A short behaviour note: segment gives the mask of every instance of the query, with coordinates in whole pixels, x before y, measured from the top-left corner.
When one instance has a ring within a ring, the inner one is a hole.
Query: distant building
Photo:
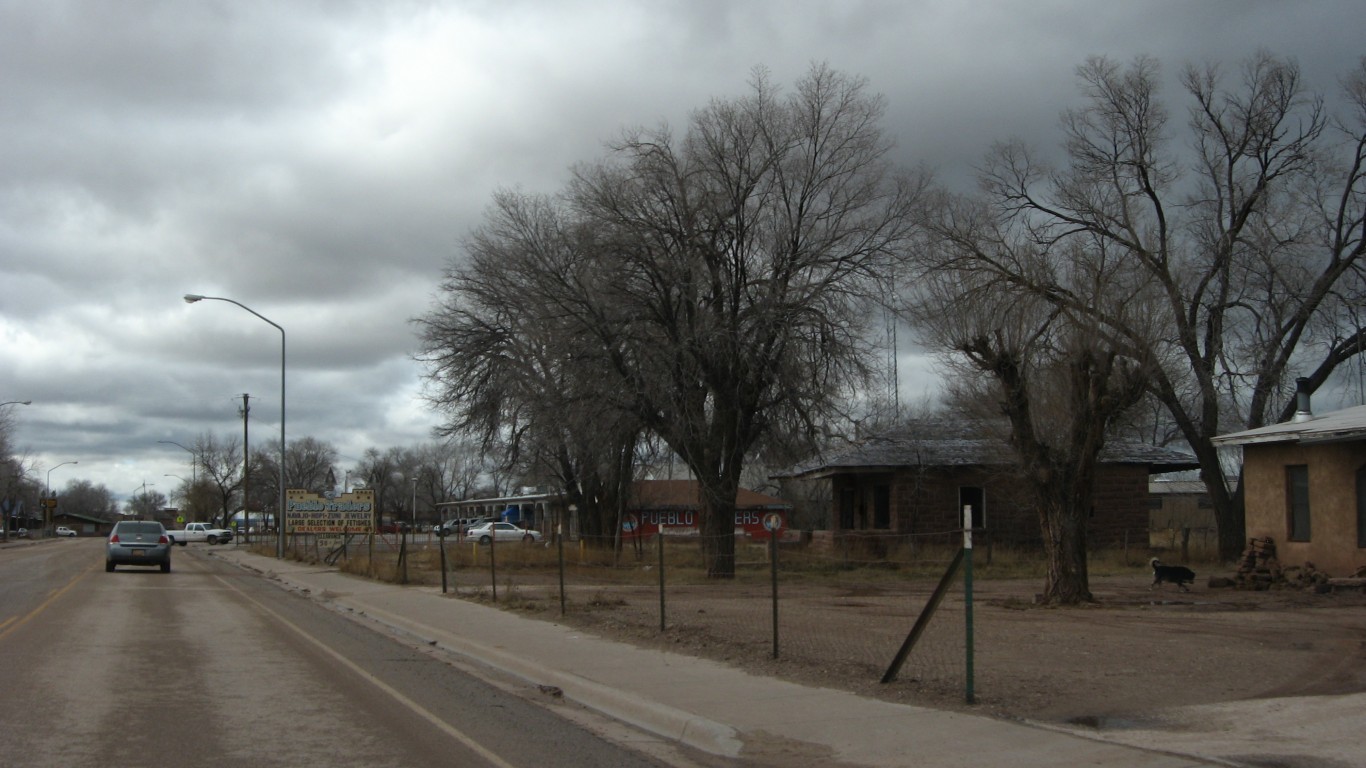
[[[700,484],[694,480],[643,480],[633,483],[627,511],[627,520],[623,523],[624,534],[647,538],[662,529],[667,534],[697,534],[700,523],[700,513],[703,507]],[[760,538],[770,532],[782,533],[787,527],[792,505],[782,499],[742,488],[736,492],[734,532]]]
[[[662,527],[670,534],[695,533],[698,522],[697,514],[702,508],[700,486],[695,480],[640,480],[633,483],[622,521],[622,534],[627,537],[651,536]],[[533,493],[461,500],[436,504],[443,520],[466,518],[495,518],[547,532],[554,530],[556,511],[563,507],[563,495],[559,493]],[[757,535],[766,530],[764,515],[771,512],[779,513],[784,529],[792,506],[781,499],[741,488],[736,498],[737,528],[750,535]],[[572,538],[578,537],[577,510],[569,510],[567,535]]]
[[[99,517],[74,513],[59,512],[53,515],[53,523],[54,527],[66,526],[76,531],[79,536],[105,536],[112,530],[113,522]]]
[[[1192,545],[1207,553],[1217,551],[1217,524],[1208,488],[1202,480],[1153,478],[1149,483],[1149,547],[1161,550],[1181,550],[1184,556]],[[1236,486],[1236,478],[1232,478],[1229,487]]]
[[[494,519],[517,523],[525,527],[549,533],[555,527],[555,513],[563,504],[563,494],[556,492],[525,493],[442,502],[435,505],[441,520],[480,518]],[[570,531],[577,531],[576,519],[569,519]]]

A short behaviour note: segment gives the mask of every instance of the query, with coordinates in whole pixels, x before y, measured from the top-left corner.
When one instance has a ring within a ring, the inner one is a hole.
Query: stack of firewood
[[[1239,567],[1231,584],[1221,584],[1241,589],[1257,590],[1280,589],[1301,589],[1323,593],[1339,586],[1338,582],[1351,580],[1332,579],[1327,573],[1319,570],[1313,562],[1306,562],[1301,566],[1282,565],[1277,558],[1274,540],[1267,538],[1251,538],[1239,562]]]
[[[1284,586],[1291,588],[1298,588],[1321,592],[1328,591],[1327,586],[1330,579],[1329,574],[1318,570],[1312,562],[1306,561],[1303,566],[1287,566],[1281,569],[1281,580]]]
[[[1248,545],[1239,561],[1239,566],[1234,580],[1236,588],[1262,590],[1268,589],[1282,578],[1282,570],[1276,555],[1275,543],[1270,537],[1250,539]]]

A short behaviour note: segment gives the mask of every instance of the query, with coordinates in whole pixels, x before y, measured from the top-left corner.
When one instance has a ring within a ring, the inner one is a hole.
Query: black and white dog
[[[1170,566],[1161,564],[1158,558],[1154,557],[1150,561],[1154,575],[1154,580],[1150,589],[1154,588],[1164,582],[1174,583],[1184,591],[1189,591],[1185,584],[1193,583],[1196,575],[1191,569],[1183,566]]]

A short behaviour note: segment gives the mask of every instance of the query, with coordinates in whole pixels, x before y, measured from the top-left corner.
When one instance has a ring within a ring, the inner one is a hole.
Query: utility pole
[[[243,477],[243,514],[242,533],[244,537],[249,535],[250,525],[249,486],[249,444],[248,440],[249,404],[250,395],[246,392],[241,395],[243,403],[241,410],[244,437],[243,442],[244,462]],[[225,527],[230,527],[231,518],[225,522]]]

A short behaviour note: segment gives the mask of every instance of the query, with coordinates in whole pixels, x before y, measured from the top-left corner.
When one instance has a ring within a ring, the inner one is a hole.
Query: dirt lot
[[[665,628],[662,632],[657,587],[569,587],[569,611],[560,618],[557,588],[522,578],[500,587],[502,604],[618,639],[716,659],[760,673],[897,701],[1030,720],[1083,726],[1142,720],[1175,707],[1278,697],[1366,692],[1366,595],[1359,592],[1322,594],[1285,590],[1258,592],[1208,588],[1203,577],[1188,594],[1166,585],[1150,592],[1148,576],[1137,568],[1133,576],[1092,578],[1097,604],[1067,609],[1035,607],[1032,596],[1042,585],[1034,581],[976,581],[973,604],[973,704],[966,703],[965,604],[960,583],[945,601],[897,679],[886,685],[879,682],[928,599],[935,580],[924,580],[909,588],[895,583],[786,584],[780,588],[778,659],[773,658],[771,591],[767,584],[670,586],[666,591]],[[470,593],[485,591],[462,578]]]

